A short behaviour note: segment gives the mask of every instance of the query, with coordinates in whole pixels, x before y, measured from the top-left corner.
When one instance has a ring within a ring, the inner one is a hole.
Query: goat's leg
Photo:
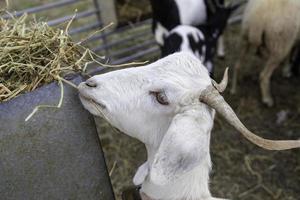
[[[293,75],[297,76],[299,75],[300,61],[300,49],[299,45],[298,45],[295,55],[295,57],[291,64],[291,70],[293,74]]]
[[[217,47],[217,56],[220,58],[224,58],[225,56],[225,50],[224,37],[225,36],[221,35],[218,40]]]
[[[292,64],[286,61],[286,62],[283,63],[282,74],[283,77],[286,78],[290,78],[292,75],[292,69],[291,71],[292,67]]]
[[[232,84],[230,92],[231,94],[235,94],[237,89],[237,85],[238,73],[242,64],[242,62],[243,64],[246,58],[246,55],[249,49],[249,44],[244,45],[246,46],[239,45],[241,46],[241,52],[239,58],[234,67],[233,71],[233,75]]]
[[[286,78],[289,78],[294,75],[297,75],[297,70],[300,65],[300,52],[299,45],[295,47],[291,50],[290,56],[289,54],[289,59],[286,59],[286,63],[285,61],[284,66],[282,72],[282,76]]]
[[[260,74],[260,85],[262,97],[262,102],[266,104],[268,107],[272,107],[274,105],[274,101],[272,97],[271,92],[270,80],[272,75],[274,71],[280,64],[280,60],[277,58],[273,56],[270,56],[269,59],[268,59],[264,69],[263,70]]]

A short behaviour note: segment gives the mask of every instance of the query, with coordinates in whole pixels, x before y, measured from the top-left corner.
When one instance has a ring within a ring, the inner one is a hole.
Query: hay
[[[90,50],[82,46],[81,43],[97,33],[102,31],[112,25],[112,23],[93,33],[93,34],[77,43],[73,42],[67,31],[76,15],[69,21],[64,30],[48,26],[46,22],[38,22],[35,20],[28,22],[26,14],[18,18],[14,18],[7,20],[0,17],[0,103],[6,101],[10,100],[23,93],[32,91],[41,86],[49,83],[55,80],[61,82],[61,89],[63,90],[62,82],[66,83],[77,89],[77,86],[66,80],[63,77],[68,74],[80,73],[85,72],[88,64],[95,63],[104,67],[123,67],[133,65],[145,64],[147,62],[135,62],[118,65],[111,65],[99,62],[105,58],[96,54]],[[59,108],[63,99],[62,95],[57,106],[41,105],[35,108],[31,114],[26,118],[26,122],[39,108],[48,107],[55,107]]]
[[[0,19],[0,101],[7,101],[17,96],[22,93],[32,91],[36,88],[56,80],[61,80],[64,75],[71,73],[82,72],[85,65],[93,60],[90,55],[92,53],[80,45],[73,42],[67,33],[68,27],[64,30],[56,29],[49,26],[43,22],[38,22],[34,21],[26,24],[27,15],[23,15],[22,17],[9,20]]]

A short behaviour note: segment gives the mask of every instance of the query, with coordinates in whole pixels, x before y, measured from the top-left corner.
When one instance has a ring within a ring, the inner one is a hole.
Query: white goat
[[[223,116],[226,120],[251,141],[264,148],[279,150],[300,147],[300,141],[273,141],[260,138],[248,130],[239,120],[234,112],[219,93],[225,89],[227,82],[227,70],[221,83],[217,84],[210,78],[207,70],[198,59],[191,54],[182,52],[173,54],[144,67],[130,68],[95,76],[80,84],[79,88],[80,98],[85,108],[95,115],[103,117],[114,126],[126,134],[138,139],[145,144],[148,155],[147,161],[138,169],[134,177],[134,184],[142,184],[141,193],[143,200],[149,199],[170,200],[178,199],[187,200],[214,200],[209,191],[209,173],[211,169],[210,144],[210,137],[214,118],[215,110]]]
[[[235,66],[232,89],[231,90],[231,94],[236,92],[237,73],[245,59],[248,51],[251,46],[261,51],[268,56],[266,64],[263,70],[260,74],[260,85],[262,96],[262,101],[270,107],[274,104],[270,89],[270,79],[274,70],[285,60],[290,53],[293,47],[300,39],[300,0],[249,0],[244,13],[242,28],[242,39],[241,44],[246,43],[245,45],[241,46],[241,54]]]

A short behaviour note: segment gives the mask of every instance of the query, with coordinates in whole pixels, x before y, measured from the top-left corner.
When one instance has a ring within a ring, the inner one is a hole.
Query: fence
[[[147,59],[158,55],[158,50],[151,32],[151,20],[142,21],[135,24],[132,24],[111,30],[107,30],[94,35],[82,43],[84,45],[90,48],[95,52],[106,57],[106,62],[113,64],[119,64],[133,61],[142,58]],[[96,31],[106,25],[102,21],[102,12],[100,7],[101,1],[95,0],[85,1],[83,8],[81,9],[74,15],[74,11],[76,7],[81,7],[83,1],[77,0],[61,0],[58,1],[26,9],[12,13],[15,16],[20,16],[26,13],[31,14],[39,15],[43,18],[50,13],[54,18],[47,21],[48,25],[53,26],[62,26],[72,19],[74,17],[74,21],[68,33],[74,38],[78,40],[83,37]],[[53,11],[59,14],[58,10],[68,10],[72,12],[68,15],[64,15],[57,18],[53,12]],[[11,15],[7,14],[3,18],[11,18]],[[102,69],[98,67],[98,71]]]
[[[142,58],[145,60],[158,57],[159,53],[159,49],[155,42],[154,38],[151,32],[151,20],[147,18],[147,20],[114,29],[115,30],[104,31],[94,35],[90,38],[82,43],[84,45],[90,48],[97,53],[105,56],[110,64],[120,64],[138,60]],[[74,21],[68,33],[78,40],[85,35],[105,26],[102,20],[102,13],[100,0],[91,0],[87,1],[73,0],[60,0],[58,1],[39,6],[34,7],[19,11],[14,13],[15,16],[20,16],[25,13],[30,14],[38,14],[46,11],[48,16],[50,11],[56,11],[60,10],[64,11],[64,9],[71,11],[70,15],[65,15],[65,12],[62,13],[63,16],[56,18],[55,14],[51,14],[55,18],[47,21],[50,26],[58,26],[72,19],[76,7],[84,5],[82,9],[76,14]],[[242,9],[240,9],[229,21],[229,25],[240,21],[241,17],[240,13]],[[12,17],[9,15],[3,16],[7,18]],[[98,67],[98,71],[104,69]]]

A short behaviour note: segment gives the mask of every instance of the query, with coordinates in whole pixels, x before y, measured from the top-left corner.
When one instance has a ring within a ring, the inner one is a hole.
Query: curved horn
[[[278,141],[266,139],[263,138],[258,136],[247,129],[239,119],[233,110],[227,103],[214,86],[210,85],[202,92],[199,98],[199,100],[205,103],[216,110],[216,111],[224,117],[229,124],[230,124],[236,129],[245,137],[250,141],[255,144],[265,149],[270,150],[283,150],[295,148],[299,148],[300,146],[300,140],[278,140]]]
[[[212,80],[212,83],[214,87],[219,91],[217,92],[223,93],[221,92],[225,91],[226,88],[228,83],[228,66],[225,70],[225,72],[224,72],[222,81],[218,84],[216,81]]]

